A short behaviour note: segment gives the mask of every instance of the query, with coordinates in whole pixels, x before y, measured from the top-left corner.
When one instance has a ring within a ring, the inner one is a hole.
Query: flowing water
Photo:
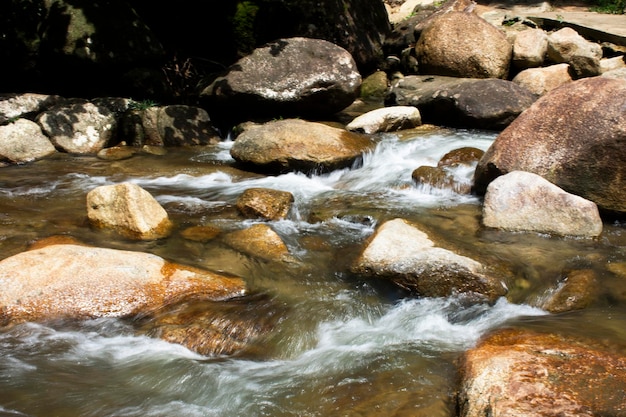
[[[281,317],[275,329],[249,352],[229,357],[205,357],[180,346],[138,334],[132,322],[104,318],[80,323],[28,323],[0,330],[0,416],[275,416],[450,416],[455,415],[456,359],[490,330],[513,326],[591,337],[626,347],[626,235],[624,224],[607,222],[600,239],[575,239],[525,233],[507,233],[482,228],[479,198],[411,183],[411,171],[422,165],[434,165],[449,150],[469,146],[486,149],[495,138],[494,133],[457,130],[435,130],[382,136],[376,149],[357,167],[321,175],[288,174],[276,176],[262,176],[238,170],[229,156],[230,140],[209,148],[171,149],[167,156],[143,155],[116,162],[64,155],[0,171],[0,253],[2,258],[21,252],[37,239],[54,235],[68,235],[97,246],[150,252],[177,262],[242,276],[253,294],[261,294]],[[459,299],[414,298],[389,284],[351,276],[348,268],[364,242],[383,221],[398,217],[412,220],[461,253],[498,268],[511,292],[493,305],[470,305]],[[236,252],[217,238],[206,243],[186,240],[179,233],[190,226],[212,225],[227,233],[258,222],[241,218],[234,207],[238,196],[249,187],[265,187],[292,192],[296,200],[288,219],[268,223],[287,243],[294,262],[263,261]],[[166,209],[177,228],[171,237],[156,242],[131,242],[89,227],[86,220],[85,194],[96,186],[131,181],[151,192]],[[595,301],[585,310],[552,315],[539,307],[569,269],[591,269],[598,277]],[[472,166],[452,171],[459,182],[471,182]]]

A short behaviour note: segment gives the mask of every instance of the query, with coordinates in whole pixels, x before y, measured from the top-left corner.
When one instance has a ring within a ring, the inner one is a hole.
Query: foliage
[[[134,101],[134,100],[130,102],[129,107],[132,110],[145,110],[149,108],[154,107],[158,105],[158,103],[152,100],[147,99],[147,100],[138,101]]]
[[[593,11],[604,13],[615,14],[623,14],[626,10],[626,0],[594,0],[595,6],[590,9]]]
[[[259,7],[254,1],[238,1],[235,13],[233,17],[233,30],[237,48],[240,53],[249,53],[256,47],[255,26],[256,15],[259,10]]]

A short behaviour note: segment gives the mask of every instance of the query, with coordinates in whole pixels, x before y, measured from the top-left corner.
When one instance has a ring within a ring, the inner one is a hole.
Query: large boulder
[[[324,40],[297,37],[277,40],[257,49],[231,66],[225,75],[217,78],[200,95],[207,100],[207,105],[224,118],[237,119],[259,116],[280,117],[288,116],[331,115],[343,109],[352,103],[358,95],[358,90],[361,84],[361,76],[352,57],[345,49]]]
[[[27,119],[19,119],[14,122],[0,127],[0,161],[4,161],[14,164],[27,163],[47,156],[56,153],[56,150],[50,141],[43,133],[39,125]]]
[[[114,136],[117,125],[116,115],[106,107],[85,101],[72,104],[56,106],[42,113],[37,117],[37,121],[44,132],[58,149],[68,153],[79,154],[95,154],[108,145]]]
[[[179,105],[159,106],[155,105],[142,108],[142,103],[135,103],[122,117],[120,123],[120,133],[126,142],[134,146],[148,145],[153,146],[188,146],[205,145],[218,142],[220,138],[218,130],[214,127],[206,110],[195,106]]]
[[[0,94],[0,124],[4,124],[12,120],[16,120],[19,118],[31,118],[53,106],[57,105],[63,100],[60,96],[42,94],[28,93],[23,94]]]
[[[507,78],[512,52],[512,47],[504,34],[495,27],[475,14],[466,12],[458,12],[454,11],[441,15],[434,19],[422,32],[415,47],[420,73],[459,77],[480,78]]]
[[[620,415],[619,410],[626,410],[626,360],[623,355],[588,341],[548,334],[536,333],[529,331],[511,329],[499,331],[485,338],[474,348],[465,353],[460,365],[461,382],[458,405],[461,417],[506,416],[528,417],[547,416],[581,416]]]
[[[486,268],[479,262],[435,245],[428,235],[416,226],[403,219],[395,219],[386,222],[379,227],[351,267],[352,272],[364,276],[389,280],[401,287],[419,295],[430,297],[443,297],[459,294],[467,295],[478,300],[488,300],[493,301],[507,292],[502,282],[486,273]]]
[[[86,198],[87,214],[90,223],[97,228],[112,230],[127,238],[135,240],[153,240],[168,236],[172,225],[166,212],[163,208],[148,192],[137,185],[128,182],[120,184],[96,187],[88,193]]]
[[[568,192],[595,202],[599,208],[622,213],[626,212],[626,148],[622,145],[626,139],[626,132],[623,127],[626,123],[626,81],[601,77],[592,77],[566,84],[543,96],[521,115],[499,135],[479,162],[474,175],[475,190],[479,193],[484,193],[489,183],[498,176],[514,171],[525,171],[537,174]]]
[[[298,119],[285,119],[247,127],[236,139],[230,151],[233,158],[240,163],[254,170],[267,171],[277,173],[296,170],[305,172],[320,171],[325,171],[352,166],[361,157],[363,153],[373,148],[373,142],[365,136],[322,124]]]
[[[531,231],[541,233],[586,237],[597,237],[602,231],[602,222],[596,204],[573,194],[568,193],[536,174],[520,171],[514,171],[497,178],[489,184],[484,200],[483,209],[483,222],[485,226],[512,231]]]
[[[386,99],[386,105],[416,106],[419,110],[423,123],[456,127],[501,130],[507,126],[521,113],[533,104],[537,97],[525,88],[510,81],[498,79],[479,79],[426,76],[407,76],[395,83],[392,87]]]
[[[47,246],[43,245],[0,261],[0,281],[2,288],[0,295],[0,316],[2,323],[51,320],[61,318],[80,319],[106,317],[130,317],[155,311],[169,304],[191,299],[219,301],[242,296],[247,292],[242,279],[221,276],[211,272],[168,262],[158,256],[146,253],[91,247],[77,244],[59,243]]]

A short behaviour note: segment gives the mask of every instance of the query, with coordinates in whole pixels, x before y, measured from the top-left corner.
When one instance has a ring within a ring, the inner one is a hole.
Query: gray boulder
[[[20,118],[25,118],[35,116],[51,107],[60,103],[63,99],[59,96],[42,94],[27,93],[23,94],[4,94],[0,95],[0,124],[4,124],[10,121]]]
[[[352,166],[356,162],[361,158],[364,152],[373,149],[374,143],[366,136],[318,123],[305,121],[300,119],[288,119],[269,122],[262,125],[248,126],[236,139],[230,151],[232,157],[244,166],[256,171],[264,171],[274,173],[293,171],[313,172],[318,171],[328,171]]]
[[[0,162],[5,161],[12,164],[18,164],[30,162],[47,156],[56,153],[56,150],[50,141],[42,132],[38,124],[26,119],[18,119],[17,121],[0,127]]]
[[[116,115],[107,108],[86,101],[54,107],[42,113],[37,117],[37,121],[44,132],[58,149],[68,153],[79,154],[95,154],[108,145],[114,136],[117,125]]]
[[[131,109],[122,116],[120,122],[120,131],[122,136],[128,144],[135,146],[192,146],[212,144],[220,141],[219,131],[214,127],[206,110],[195,106],[180,105],[158,106],[154,105],[143,109]]]
[[[475,78],[507,78],[511,59],[512,47],[504,34],[488,22],[473,13],[452,11],[435,17],[422,32],[415,47],[420,73],[428,74]]]
[[[288,38],[277,40],[255,50],[232,66],[224,76],[219,77],[201,93],[201,97],[207,100],[208,105],[224,117],[237,118],[258,116],[275,117],[317,115],[331,115],[345,108],[356,99],[362,81],[353,57],[344,49],[325,40],[302,38]]]
[[[387,279],[399,286],[419,295],[430,297],[443,297],[459,294],[465,294],[480,300],[494,300],[506,293],[505,285],[497,279],[487,275],[484,266],[475,260],[436,246],[428,236],[416,226],[403,219],[396,219],[386,222],[379,227],[351,267],[352,272],[363,276]]]
[[[537,174],[566,191],[592,201],[601,209],[626,213],[626,148],[622,145],[626,139],[626,133],[623,127],[626,123],[626,81],[601,77],[592,77],[568,83],[546,94],[538,100],[499,135],[478,163],[474,177],[475,190],[479,193],[484,193],[489,183],[498,176],[514,171],[525,171]]]
[[[394,83],[386,99],[386,105],[406,105],[418,107],[423,123],[466,128],[478,128],[496,130],[502,130],[537,99],[535,95],[526,89],[510,81],[492,78],[479,80],[475,79],[427,76],[408,76]]]
[[[602,231],[602,222],[596,204],[577,196],[566,192],[538,175],[521,171],[513,171],[496,179],[489,184],[484,200],[483,211],[483,222],[485,226],[512,231],[531,231],[541,233],[587,237],[597,237]]]

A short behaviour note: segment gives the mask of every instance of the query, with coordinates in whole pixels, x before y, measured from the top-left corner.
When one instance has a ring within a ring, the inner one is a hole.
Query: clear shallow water
[[[296,173],[267,177],[236,170],[227,154],[231,141],[210,148],[173,150],[165,157],[138,155],[126,161],[107,162],[88,157],[59,157],[0,171],[0,250],[4,258],[25,249],[33,240],[62,233],[95,245],[151,252],[175,261],[243,276],[252,291],[265,294],[286,309],[277,330],[259,342],[255,354],[213,358],[200,356],[183,347],[138,335],[131,324],[115,320],[95,320],[83,323],[26,324],[0,330],[0,416],[454,416],[455,359],[488,331],[505,326],[519,326],[593,337],[626,347],[626,279],[611,272],[611,266],[626,262],[626,239],[622,224],[608,224],[598,240],[582,240],[484,230],[480,225],[480,201],[475,197],[411,184],[411,172],[421,165],[436,165],[439,158],[452,149],[471,145],[485,150],[496,136],[485,132],[442,130],[402,137],[384,136],[374,153],[365,157],[361,167],[314,177]],[[348,273],[349,265],[366,238],[385,220],[397,217],[413,220],[469,256],[499,268],[511,291],[509,299],[494,304],[469,306],[458,299],[411,299],[390,284],[363,280]],[[235,252],[219,240],[203,243],[184,240],[179,232],[192,225],[215,225],[226,233],[257,222],[239,217],[234,206],[238,196],[249,187],[267,187],[293,192],[295,206],[287,220],[268,223],[285,241],[297,262],[286,264],[260,261]],[[167,210],[178,229],[170,238],[155,242],[129,242],[87,227],[84,195],[94,187],[131,180],[151,192]],[[556,285],[567,268],[593,268],[599,278],[597,301],[584,311],[553,315],[535,307],[537,300]],[[459,181],[470,181],[472,169],[454,171]]]

